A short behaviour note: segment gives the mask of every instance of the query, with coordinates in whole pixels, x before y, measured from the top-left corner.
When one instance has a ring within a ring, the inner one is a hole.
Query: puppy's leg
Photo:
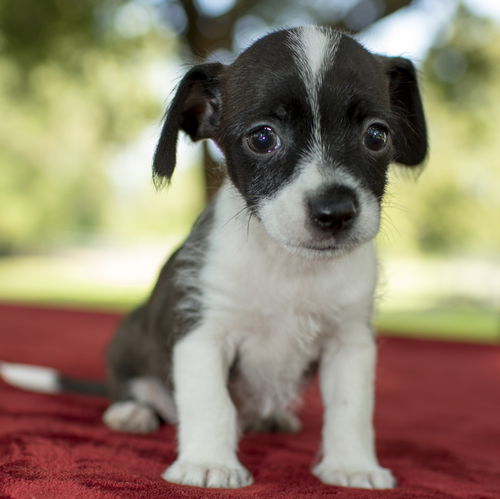
[[[236,455],[238,435],[237,413],[227,390],[227,379],[229,367],[233,354],[227,351],[226,346],[220,338],[215,338],[207,327],[201,327],[182,339],[174,348],[174,375],[175,397],[179,419],[178,432],[179,452],[177,460],[167,469],[163,476],[168,481],[188,485],[223,488],[238,488],[252,483],[252,476],[240,463]]]
[[[157,430],[160,423],[158,415],[166,422],[171,423],[177,422],[174,401],[165,381],[167,370],[165,365],[165,376],[158,368],[156,377],[143,371],[149,366],[160,364],[157,360],[152,357],[151,338],[144,326],[146,307],[139,307],[130,313],[122,322],[108,349],[108,390],[112,403],[103,415],[103,420],[106,425],[113,430],[134,433],[148,433]]]
[[[373,425],[374,375],[376,356],[376,349],[372,332],[368,326],[361,324],[343,325],[337,337],[331,339],[321,358],[320,377],[321,390],[325,408],[322,449],[323,453],[321,462],[312,470],[319,479],[328,484],[353,487],[381,489],[394,487],[395,481],[390,471],[379,466],[375,453]]]

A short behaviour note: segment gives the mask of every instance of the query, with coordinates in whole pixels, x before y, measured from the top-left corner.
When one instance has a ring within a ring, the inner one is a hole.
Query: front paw
[[[179,484],[202,487],[219,488],[227,488],[231,489],[244,487],[253,483],[253,478],[248,470],[239,464],[231,466],[204,464],[200,464],[177,460],[166,470],[162,476],[167,481]]]
[[[377,466],[367,469],[343,468],[330,465],[325,462],[320,462],[313,470],[314,475],[327,484],[348,487],[371,489],[390,489],[395,487],[396,481],[390,470]]]

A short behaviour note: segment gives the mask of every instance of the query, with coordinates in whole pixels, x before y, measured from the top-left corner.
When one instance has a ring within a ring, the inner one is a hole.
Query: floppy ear
[[[394,143],[395,155],[394,160],[398,163],[410,166],[414,166],[422,163],[426,156],[428,146],[426,125],[425,118],[414,66],[410,60],[399,57],[389,57],[379,56],[389,81],[389,89],[391,105],[395,120],[395,130]]]
[[[178,87],[175,96],[166,113],[159,140],[154,156],[153,165],[153,177],[160,182],[164,179],[170,181],[176,162],[176,148],[179,129],[188,134],[193,141],[212,137],[217,129],[220,117],[221,105],[220,76],[224,67],[221,63],[207,63],[193,67],[184,77]]]

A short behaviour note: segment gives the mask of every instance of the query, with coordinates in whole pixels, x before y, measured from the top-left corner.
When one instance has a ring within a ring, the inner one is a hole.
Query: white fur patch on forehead
[[[326,70],[333,65],[335,57],[342,35],[329,29],[315,26],[306,26],[290,32],[289,44],[307,92],[308,101],[312,111],[313,119],[313,126],[312,141],[309,145],[308,156],[313,156],[320,162],[323,155],[323,149],[321,137],[320,123],[321,119],[319,103],[319,93]]]
[[[312,85],[317,90],[323,76],[326,71],[333,63],[342,35],[329,29],[316,26],[306,26],[291,32],[289,42],[302,77],[310,89]]]

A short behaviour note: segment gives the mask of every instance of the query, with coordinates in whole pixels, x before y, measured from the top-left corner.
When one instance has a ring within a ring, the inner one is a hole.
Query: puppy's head
[[[414,68],[407,59],[383,57],[371,54],[349,36],[328,29],[310,26],[272,33],[255,43],[228,66],[216,63],[198,65],[191,69],[182,80],[167,114],[154,160],[154,174],[170,180],[175,164],[175,151],[178,131],[183,130],[194,140],[212,138],[225,155],[228,175],[245,200],[251,211],[260,221],[271,237],[290,251],[308,256],[339,254],[373,238],[379,229],[380,206],[386,184],[388,164],[393,161],[411,167],[424,161],[427,149],[426,126]]]

